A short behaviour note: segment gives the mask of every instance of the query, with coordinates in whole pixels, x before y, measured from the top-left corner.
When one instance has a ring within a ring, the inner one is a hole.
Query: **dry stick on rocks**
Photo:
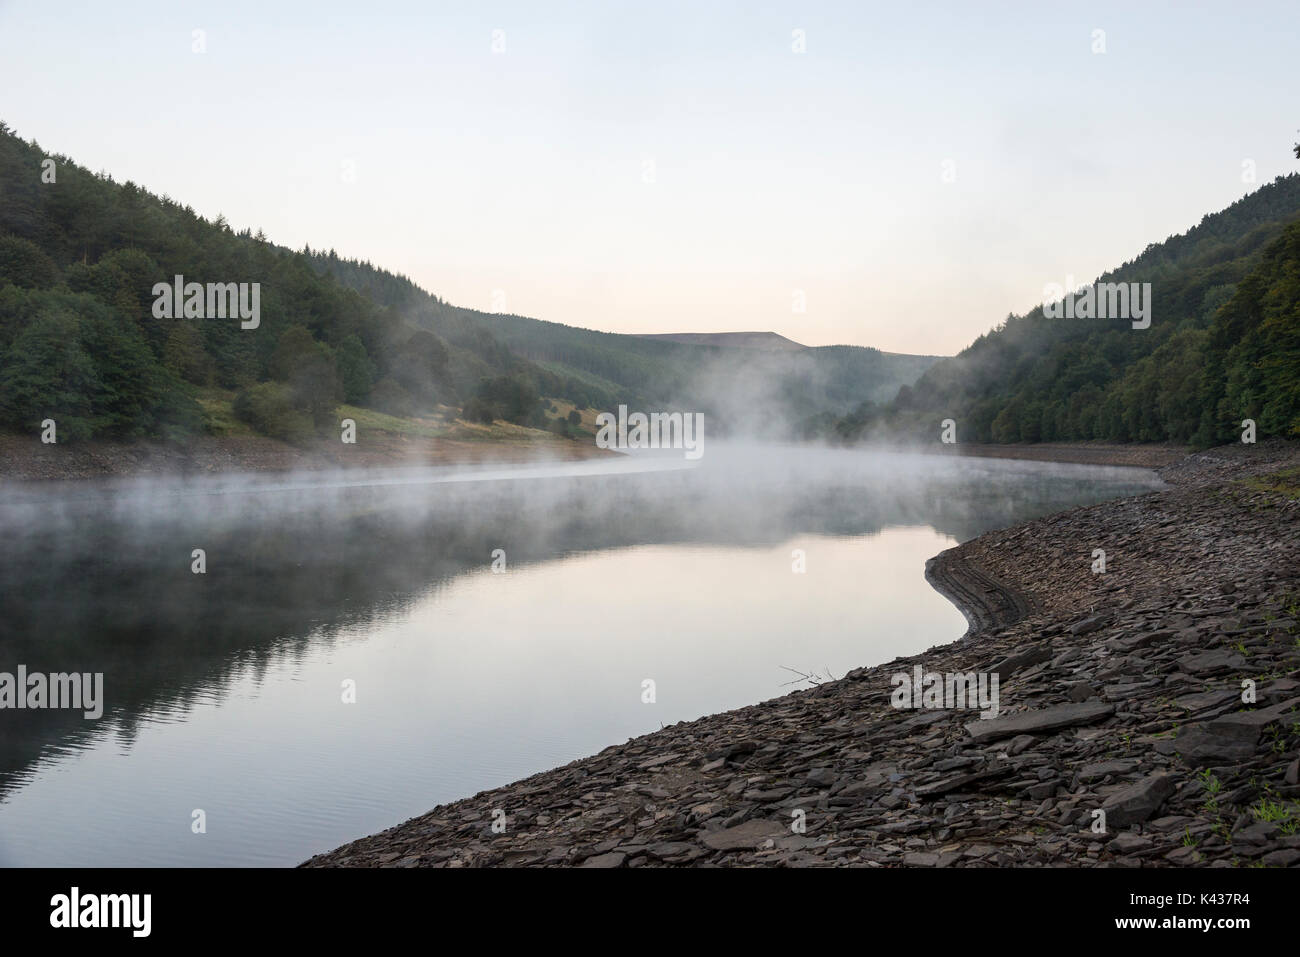
[[[831,681],[835,680],[827,667],[827,678],[823,679],[819,676],[815,674],[807,674],[792,668],[785,666],[778,666],[799,676],[796,680],[783,683],[782,687],[795,684],[800,680],[806,680],[811,682],[815,685],[821,684],[823,680],[829,680]]]

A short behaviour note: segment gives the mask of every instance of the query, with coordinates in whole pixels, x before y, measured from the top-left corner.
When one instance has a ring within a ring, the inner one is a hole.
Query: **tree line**
[[[478,418],[491,416],[544,425],[551,422],[542,394],[588,402],[607,397],[518,357],[481,326],[464,321],[432,321],[446,305],[396,276],[306,249],[297,252],[273,244],[259,231],[234,231],[222,216],[208,221],[188,206],[87,169],[20,137],[0,122],[0,427],[34,432],[45,417],[56,418],[60,442],[97,436],[181,438],[214,426],[203,398],[214,389],[234,393],[233,412],[259,432],[286,439],[303,438],[330,424],[340,401],[407,416],[447,406],[460,411],[471,403]],[[260,283],[262,319],[256,331],[216,319],[160,320],[153,315],[153,286],[178,274],[202,282]]]
[[[1012,443],[1088,440],[1185,443],[1203,447],[1240,438],[1243,419],[1255,420],[1259,434],[1300,437],[1300,221],[1300,174],[1281,177],[1182,234],[1150,247],[1097,282],[1150,282],[1153,298],[1151,328],[1134,330],[1128,320],[1047,318],[1041,305],[1022,316],[1012,315],[955,357],[935,364],[912,386],[904,386],[890,403],[863,403],[849,415],[821,424],[821,432],[847,442],[872,434],[935,435],[943,418],[956,420],[962,441]]]

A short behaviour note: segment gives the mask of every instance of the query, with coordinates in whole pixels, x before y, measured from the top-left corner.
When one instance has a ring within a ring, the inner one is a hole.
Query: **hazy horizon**
[[[627,334],[771,331],[806,345],[854,344],[896,353],[952,355],[1005,318],[1039,303],[1045,284],[1094,278],[1292,169],[1287,30],[1262,33],[1228,11],[1095,4],[1083,15],[1008,3],[975,12],[950,3],[906,11],[831,3],[608,9],[578,3],[543,12],[512,2],[475,9],[395,3],[369,6],[134,3],[67,16],[60,8],[0,0],[0,79],[8,92],[2,117],[22,136],[83,164],[296,248],[330,249],[402,275],[454,305]],[[1280,3],[1261,19],[1287,19]]]

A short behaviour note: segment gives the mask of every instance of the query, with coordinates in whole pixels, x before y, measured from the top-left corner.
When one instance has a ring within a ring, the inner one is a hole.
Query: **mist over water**
[[[833,676],[960,637],[965,619],[922,578],[925,560],[952,544],[1044,513],[1152,489],[1159,483],[1149,471],[911,454],[710,443],[697,463],[667,453],[527,466],[0,486],[0,671],[104,672],[105,716],[89,722],[73,711],[0,711],[0,865],[288,864],[447,802],[552,767],[668,724],[778,696],[805,684],[787,669]],[[190,833],[195,808],[207,816],[207,834]],[[341,703],[342,681],[356,682],[356,704]],[[195,548],[206,552],[206,574],[190,571]],[[656,682],[656,702],[642,703],[643,680]],[[491,570],[496,549],[505,550],[505,573]],[[791,571],[799,549],[807,572]]]

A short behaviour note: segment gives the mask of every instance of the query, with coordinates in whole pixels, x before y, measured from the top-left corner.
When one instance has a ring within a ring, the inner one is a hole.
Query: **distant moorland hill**
[[[639,338],[676,342],[689,344],[774,351],[798,351],[810,348],[773,332],[750,331],[746,332],[714,333],[683,333],[639,334]]]

